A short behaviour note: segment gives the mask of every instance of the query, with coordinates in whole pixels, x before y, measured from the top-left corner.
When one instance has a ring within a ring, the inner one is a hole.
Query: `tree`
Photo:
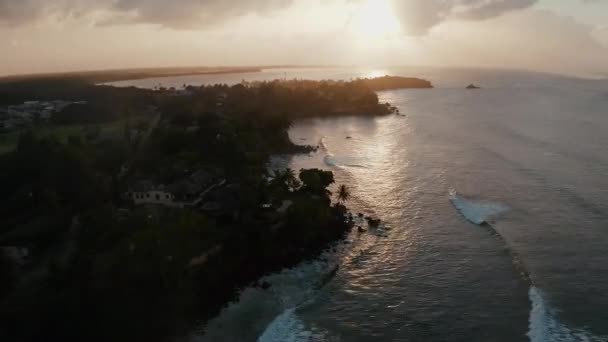
[[[274,170],[272,176],[273,178],[269,184],[277,190],[282,192],[295,191],[301,187],[301,183],[298,179],[294,170],[290,168],[286,168],[285,170]]]
[[[299,177],[303,184],[303,190],[317,195],[322,195],[327,196],[331,195],[331,192],[326,188],[335,182],[333,174],[331,171],[326,171],[318,169],[306,169],[308,170],[301,169]]]
[[[351,195],[349,190],[346,185],[340,185],[340,186],[337,193],[338,202],[342,204],[348,201]]]
[[[290,168],[286,168],[288,169],[285,169],[282,175],[284,181],[290,191],[294,191],[298,189],[301,185],[301,183],[298,179],[294,170]]]

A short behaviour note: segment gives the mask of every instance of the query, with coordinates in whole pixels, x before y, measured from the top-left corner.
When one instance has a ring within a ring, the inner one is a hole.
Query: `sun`
[[[357,34],[362,38],[380,38],[400,32],[400,24],[394,14],[391,6],[389,0],[365,0],[355,7],[353,14],[352,21],[352,26],[356,34]]]

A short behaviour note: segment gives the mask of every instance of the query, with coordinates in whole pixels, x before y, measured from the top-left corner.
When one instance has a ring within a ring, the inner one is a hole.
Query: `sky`
[[[476,67],[520,69],[595,77],[608,75],[608,0],[172,0],[0,0],[0,75],[147,67],[202,66],[317,65],[341,65],[367,67],[412,66]]]

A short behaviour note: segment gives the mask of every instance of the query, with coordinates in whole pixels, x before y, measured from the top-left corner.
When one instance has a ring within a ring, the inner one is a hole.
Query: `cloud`
[[[537,0],[393,0],[393,6],[407,33],[411,35],[425,35],[431,29],[446,20],[450,19],[473,20],[482,20],[497,17],[508,12],[527,8],[535,4]]]
[[[106,0],[97,1],[89,0],[0,0],[0,25],[8,25],[6,26],[20,25],[37,20],[41,18],[50,16],[62,18],[62,17],[77,16],[81,15],[95,9],[99,8],[100,4],[103,5],[113,0]]]
[[[155,24],[173,28],[199,28],[221,23],[232,18],[253,13],[266,13],[285,8],[292,4],[293,0],[184,0],[178,1],[156,0],[0,0],[0,24],[11,25],[19,25],[49,17],[79,17],[95,11],[103,11],[108,14],[106,24],[144,23]]]
[[[253,13],[266,13],[290,6],[293,0],[183,0],[178,3],[164,0],[117,0],[110,9],[122,13],[128,13],[134,22],[158,24],[166,27],[177,28],[187,28],[206,27],[223,22],[232,18]]]
[[[604,73],[608,70],[608,62],[605,57],[608,53],[608,47],[601,44],[593,35],[593,27],[581,23],[571,16],[560,15],[544,10],[530,10],[522,12],[506,14],[489,20],[464,23],[456,21],[447,22],[431,32],[427,37],[423,38],[426,55],[424,59],[437,65],[474,65],[486,67],[502,67],[526,69],[566,74],[589,76]]]
[[[40,6],[36,6],[38,1],[28,0],[17,1],[5,0],[0,0],[0,22],[11,23],[17,23],[30,20],[36,17],[42,13]]]

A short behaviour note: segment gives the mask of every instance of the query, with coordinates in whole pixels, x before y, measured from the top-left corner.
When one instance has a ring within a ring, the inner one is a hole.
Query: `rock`
[[[351,136],[347,136],[346,139],[352,139],[352,137]]]
[[[364,214],[363,213],[359,213],[357,214],[359,218],[363,218],[364,216]]]
[[[366,229],[360,226],[357,226],[358,231],[359,233],[363,233],[366,232]]]
[[[473,84],[470,84],[470,85],[465,88],[468,89],[479,89],[481,88]]]
[[[372,227],[376,228],[380,226],[382,220],[378,219],[367,218],[368,224],[371,228]]]

